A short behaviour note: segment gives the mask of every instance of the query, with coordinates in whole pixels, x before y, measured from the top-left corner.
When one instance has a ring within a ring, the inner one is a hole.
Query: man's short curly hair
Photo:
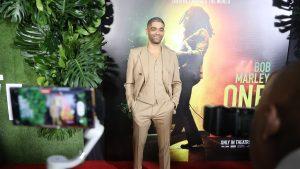
[[[147,28],[149,26],[154,22],[160,22],[164,25],[165,25],[164,21],[159,17],[154,17],[150,19],[149,19],[147,23]]]

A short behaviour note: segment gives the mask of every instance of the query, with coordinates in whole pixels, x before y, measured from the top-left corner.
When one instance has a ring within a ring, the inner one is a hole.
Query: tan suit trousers
[[[133,112],[133,139],[134,165],[134,169],[142,169],[143,153],[144,147],[148,133],[148,130],[151,124],[151,120],[153,121],[158,135],[159,157],[159,163],[160,169],[170,169],[170,134],[172,119],[172,113],[174,109],[174,104],[170,99],[162,103],[158,103],[153,105],[142,102],[143,101],[136,100],[132,108]]]

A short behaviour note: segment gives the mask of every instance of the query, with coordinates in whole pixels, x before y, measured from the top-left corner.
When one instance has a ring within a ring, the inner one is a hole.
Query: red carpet
[[[172,162],[171,165],[171,169],[252,169],[252,167],[251,162],[221,161],[202,161],[200,162],[194,162],[190,163],[184,162]],[[131,169],[133,168],[132,163],[133,162],[125,161],[87,161],[74,169]],[[26,164],[22,165],[20,164],[17,164],[13,165],[6,165],[5,167],[1,167],[1,169],[45,169],[46,167],[45,165],[41,164]],[[145,161],[143,164],[143,169],[159,169],[159,167],[157,163]]]

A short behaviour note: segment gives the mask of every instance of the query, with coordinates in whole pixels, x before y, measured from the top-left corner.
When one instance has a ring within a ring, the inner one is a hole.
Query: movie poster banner
[[[288,48],[287,34],[281,34],[274,26],[274,16],[280,14],[272,4],[272,0],[262,2],[258,0],[154,0],[141,0],[137,1],[131,0],[125,1],[112,1],[114,8],[114,22],[111,27],[111,31],[106,37],[107,44],[105,49],[119,66],[121,79],[120,85],[125,82],[125,77],[128,55],[131,48],[147,45],[147,36],[145,32],[147,21],[152,17],[157,16],[162,18],[165,22],[165,28],[164,45],[177,53],[180,66],[180,74],[182,82],[182,92],[177,112],[173,117],[173,122],[171,136],[171,152],[172,160],[179,161],[187,161],[193,158],[192,153],[202,159],[248,159],[248,150],[250,143],[247,134],[235,137],[231,133],[219,136],[203,129],[204,106],[216,106],[254,108],[258,103],[266,83],[271,73],[285,65]],[[155,136],[155,132],[150,129],[149,134],[150,139]],[[108,117],[112,119],[118,116],[117,109],[115,114]],[[110,134],[107,139],[118,139]],[[120,100],[124,101],[124,94],[120,94]],[[248,118],[241,123],[246,123],[250,123]],[[231,152],[232,158],[225,157]],[[245,158],[240,157],[240,153],[244,154]],[[145,145],[145,153],[153,151],[147,151]],[[121,88],[120,93],[125,92]],[[224,154],[213,152],[224,152]]]

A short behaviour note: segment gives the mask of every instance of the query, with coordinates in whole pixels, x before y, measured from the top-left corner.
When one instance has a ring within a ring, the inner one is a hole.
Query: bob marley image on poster
[[[209,46],[209,39],[213,34],[213,30],[211,25],[209,15],[201,7],[193,6],[186,10],[180,20],[179,24],[183,24],[182,25],[184,29],[183,36],[183,41],[182,48],[176,52],[178,56],[180,67],[180,75],[182,82],[182,88],[183,92],[181,94],[179,104],[177,109],[177,113],[174,118],[173,122],[175,126],[172,132],[173,138],[172,142],[181,141],[176,135],[183,134],[188,143],[181,145],[181,148],[186,148],[186,149],[202,145],[201,135],[197,127],[192,115],[191,110],[193,111],[193,107],[189,104],[190,100],[193,86],[198,83],[201,79],[203,75],[202,66],[204,57]],[[182,134],[182,129],[184,131]]]

